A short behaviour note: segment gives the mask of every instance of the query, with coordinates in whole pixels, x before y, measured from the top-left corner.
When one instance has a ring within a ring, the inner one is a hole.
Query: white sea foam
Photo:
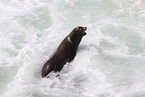
[[[145,72],[145,52],[145,36],[144,1],[140,0],[133,1],[133,0],[59,0],[4,0],[0,2],[0,72],[0,97],[145,97],[145,78],[144,76]],[[67,63],[59,74],[60,76],[56,78],[57,73],[53,72],[50,74],[51,78],[41,78],[41,69],[44,63],[49,59],[65,36],[67,36],[72,29],[78,25],[87,26],[87,35],[83,37],[76,56],[74,60],[70,63]]]

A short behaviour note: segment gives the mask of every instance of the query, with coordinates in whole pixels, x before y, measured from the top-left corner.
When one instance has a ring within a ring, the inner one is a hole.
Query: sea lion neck
[[[69,34],[68,37],[71,41],[75,49],[77,49],[78,46],[83,36],[84,35],[80,35],[82,34],[78,32],[80,31],[74,31],[76,30],[72,31],[73,32]]]

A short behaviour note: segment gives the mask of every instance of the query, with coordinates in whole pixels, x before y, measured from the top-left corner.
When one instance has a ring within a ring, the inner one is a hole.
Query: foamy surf
[[[0,96],[3,97],[145,97],[145,76],[144,78],[145,70],[145,55],[144,51],[145,47],[145,26],[144,1],[142,0],[135,1],[129,0],[90,0],[56,0],[58,1],[50,0],[22,0],[24,1],[16,0],[4,0],[0,2],[0,66]],[[55,77],[56,73],[51,72],[51,78],[41,78],[41,70],[43,65],[49,58],[56,49],[65,36],[75,27],[79,25],[86,26],[87,28],[87,35],[83,39],[80,45],[75,59],[70,63],[65,65],[58,78]]]

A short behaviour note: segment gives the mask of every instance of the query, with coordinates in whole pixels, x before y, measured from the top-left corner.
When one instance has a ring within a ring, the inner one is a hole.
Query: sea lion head
[[[87,29],[87,27],[77,26],[77,28],[76,26],[68,36],[68,40],[71,41],[71,42],[73,45],[74,43],[76,50],[78,46],[82,38],[82,37],[86,35],[86,32],[85,32]]]
[[[74,29],[76,33],[77,30],[77,33],[81,33],[82,36],[86,35],[86,32],[85,32],[87,29],[87,27],[78,26]]]
[[[75,27],[71,33],[71,36],[74,37],[82,37],[86,35],[86,32],[85,32],[87,29],[87,27],[78,26],[76,27]]]

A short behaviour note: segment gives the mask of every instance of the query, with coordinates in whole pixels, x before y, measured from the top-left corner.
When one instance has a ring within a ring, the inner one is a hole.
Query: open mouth
[[[83,29],[83,35],[86,35],[86,32],[85,32],[87,29],[87,27],[83,27],[84,31]]]

